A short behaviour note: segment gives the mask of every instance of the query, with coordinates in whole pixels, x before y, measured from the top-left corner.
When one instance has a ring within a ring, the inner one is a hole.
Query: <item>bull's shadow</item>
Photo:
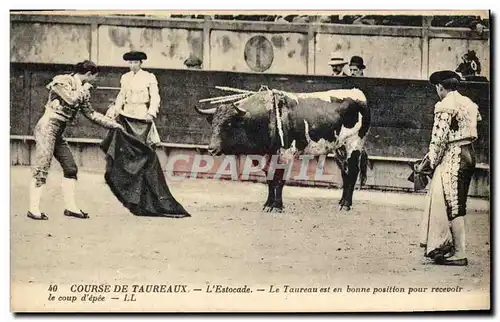
[[[364,94],[359,89],[345,90],[335,90],[312,93],[291,93],[267,89],[247,95],[235,102],[229,100],[209,109],[200,109],[195,106],[196,112],[206,117],[212,128],[210,142],[208,150],[211,155],[250,155],[267,156],[268,163],[262,168],[266,175],[268,188],[268,197],[262,208],[267,212],[283,212],[284,208],[282,193],[286,182],[285,169],[279,167],[273,169],[271,160],[275,157],[282,163],[291,163],[297,156],[305,154],[316,156],[334,154],[334,158],[341,171],[342,179],[342,196],[339,202],[339,209],[351,210],[352,200],[355,185],[359,176],[361,185],[365,184],[367,168],[369,164],[368,157],[364,147],[364,142],[369,129],[371,116]]]

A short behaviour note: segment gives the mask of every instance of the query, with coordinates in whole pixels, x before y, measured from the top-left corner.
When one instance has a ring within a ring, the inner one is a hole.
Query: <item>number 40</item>
[[[58,287],[57,285],[50,285],[48,289],[48,291],[55,292],[57,291]]]

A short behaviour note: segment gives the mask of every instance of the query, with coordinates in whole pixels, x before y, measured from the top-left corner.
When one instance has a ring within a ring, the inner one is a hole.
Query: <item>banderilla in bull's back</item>
[[[206,103],[215,104],[228,103],[232,101],[239,101],[258,92],[248,90],[240,89],[224,86],[215,86],[215,88],[221,90],[225,91],[229,91],[237,94],[226,95],[208,98],[202,99],[198,101],[201,103]],[[261,85],[259,91],[266,90],[270,89],[265,85]]]

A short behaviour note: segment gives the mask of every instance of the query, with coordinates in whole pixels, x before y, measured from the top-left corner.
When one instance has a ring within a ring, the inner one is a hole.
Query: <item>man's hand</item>
[[[418,172],[427,172],[431,170],[430,165],[430,161],[426,156],[422,161],[418,162],[415,166],[415,171]]]
[[[118,115],[117,111],[116,113],[116,109],[112,104],[108,109],[105,115],[109,118],[114,119],[116,119]]]

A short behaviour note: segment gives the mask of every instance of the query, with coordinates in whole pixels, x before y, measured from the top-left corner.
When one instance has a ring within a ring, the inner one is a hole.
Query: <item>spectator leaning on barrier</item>
[[[432,27],[448,27],[469,28],[473,31],[477,32],[477,34],[482,35],[485,29],[491,28],[490,27],[489,19],[484,19],[479,16],[434,16],[432,22]]]
[[[332,70],[332,76],[347,76],[349,75],[345,73],[343,69],[348,63],[349,62],[345,61],[343,55],[339,52],[333,52],[331,56],[330,60],[328,64],[331,66]]]
[[[287,23],[291,22],[287,20],[285,16],[280,15],[276,17],[274,21],[274,22],[279,23]]]
[[[472,76],[479,75],[481,71],[481,65],[475,51],[470,49],[467,53],[462,56],[462,61],[459,65],[455,71],[457,72],[464,78],[468,76]]]
[[[360,77],[364,76],[364,70],[366,67],[364,64],[363,58],[359,56],[352,56],[349,64],[351,75],[351,76]]]
[[[474,50],[470,50],[462,56],[462,61],[459,65],[455,71],[461,75],[463,80],[472,81],[487,81],[486,77],[480,76],[481,70],[481,64]]]

